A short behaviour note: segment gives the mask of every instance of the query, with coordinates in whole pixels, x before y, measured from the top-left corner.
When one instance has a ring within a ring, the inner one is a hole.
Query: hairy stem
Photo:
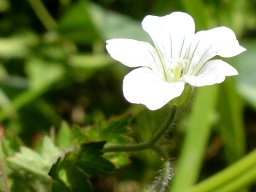
[[[157,147],[156,144],[156,143],[166,132],[173,124],[176,117],[177,110],[176,106],[173,106],[172,113],[171,111],[170,116],[163,127],[154,135],[147,141],[142,143],[135,144],[121,145],[116,145],[107,147],[103,149],[103,152],[119,152],[123,151],[128,152],[138,151],[147,149],[151,149],[155,151]]]
[[[165,192],[168,188],[170,182],[173,176],[173,169],[170,161],[166,161],[164,164],[164,167],[160,170],[159,174],[160,173],[155,179],[155,181],[145,190],[143,191],[148,192]]]

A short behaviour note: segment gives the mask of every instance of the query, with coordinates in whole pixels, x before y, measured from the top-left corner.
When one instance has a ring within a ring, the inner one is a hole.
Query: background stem
[[[185,135],[184,142],[181,153],[178,158],[177,167],[175,172],[174,179],[170,192],[183,192],[191,186],[197,181],[199,175],[205,152],[208,142],[211,130],[211,122],[216,100],[218,88],[217,86],[212,86],[201,88],[198,92],[195,101],[193,104],[193,110],[189,118]],[[202,103],[205,105],[202,107]]]
[[[3,190],[4,192],[8,192],[10,191],[8,185],[6,172],[5,168],[6,170],[6,165],[4,157],[5,157],[3,150],[2,142],[2,138],[4,133],[4,131],[3,127],[0,126],[0,175],[3,185],[4,189]]]
[[[220,172],[206,180],[191,188],[185,191],[188,192],[202,192],[209,191],[207,192],[214,191],[230,191],[237,190],[253,180],[256,180],[256,163],[255,165],[256,159],[256,150],[255,150],[241,160]]]
[[[30,3],[35,13],[41,21],[47,30],[51,30],[55,28],[56,28],[57,24],[44,5],[40,0],[29,0]]]

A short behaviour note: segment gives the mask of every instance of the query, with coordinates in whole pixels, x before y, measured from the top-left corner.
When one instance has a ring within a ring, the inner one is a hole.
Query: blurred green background
[[[159,16],[168,14],[174,11],[183,11],[191,14],[195,21],[197,30],[208,29],[219,26],[226,26],[234,30],[241,45],[248,50],[237,57],[225,60],[237,68],[240,75],[228,78],[223,84],[204,88],[197,93],[192,106],[183,109],[184,114],[178,118],[175,130],[170,133],[168,142],[171,146],[170,156],[176,160],[181,155],[181,164],[191,163],[194,170],[192,178],[188,183],[199,181],[213,174],[240,159],[255,148],[256,144],[256,11],[256,1],[250,0],[157,0],[99,0],[95,1],[77,0],[0,0],[0,136],[4,138],[4,153],[7,158],[18,152],[20,145],[35,149],[45,135],[53,135],[61,129],[64,120],[70,126],[90,127],[117,116],[130,114],[132,118],[130,125],[136,136],[142,140],[149,137],[154,127],[161,123],[166,113],[162,111],[150,112],[142,106],[134,106],[125,101],[122,94],[122,79],[129,69],[110,58],[105,49],[105,43],[107,39],[120,37],[151,41],[142,29],[140,24],[144,16],[150,14]],[[121,180],[130,181],[125,188],[129,191],[127,186],[142,185],[149,183],[160,165],[153,154],[130,156],[132,164],[124,168],[115,176]],[[188,127],[194,130],[190,141],[183,143]],[[141,174],[137,175],[136,169],[144,164]],[[247,190],[253,191],[253,185],[250,181]],[[181,176],[177,173],[177,179],[184,176],[180,170]],[[10,183],[15,181],[14,175],[10,181]],[[24,191],[33,191],[33,189],[24,189]],[[105,179],[105,187],[109,184]],[[126,191],[120,188],[116,191]],[[198,159],[191,157],[195,155]]]

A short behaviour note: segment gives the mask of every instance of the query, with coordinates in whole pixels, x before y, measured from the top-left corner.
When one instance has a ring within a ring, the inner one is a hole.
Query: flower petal
[[[246,49],[239,45],[239,43],[233,31],[230,29],[226,27],[220,27],[209,30],[203,31],[201,31],[196,33],[190,48],[189,49],[189,56],[187,56],[191,59],[192,58],[191,62],[189,65],[189,69],[187,69],[187,73],[190,74],[196,74],[198,71],[208,60],[217,55],[224,57],[232,57],[239,54],[244,51],[246,50]]]
[[[187,47],[188,47],[195,32],[195,26],[193,18],[189,15],[185,13],[179,12],[175,12],[168,15],[162,17],[154,16],[150,15],[145,17],[142,22],[142,26],[145,31],[150,35],[158,51],[160,56],[164,63],[171,63],[172,59],[182,58],[186,53]]]
[[[130,39],[113,39],[105,41],[107,42],[106,48],[107,50],[111,56],[111,57],[125,65],[129,67],[135,67],[144,66],[152,68],[156,67],[158,61],[158,57],[156,56],[156,52],[152,45],[146,42],[139,41]]]
[[[145,67],[141,67],[132,71],[125,76],[123,83],[123,92],[125,97],[129,102],[139,104],[143,104],[151,110],[155,110],[160,108],[166,104],[171,100],[176,97],[180,96],[184,88],[184,82],[170,83],[164,81],[151,70]]]
[[[231,76],[236,75],[238,74],[237,70],[227,63],[221,60],[212,60],[208,62],[207,62],[203,68],[201,70],[198,75],[185,75],[184,78],[186,82],[194,86],[198,87],[208,85],[212,85],[218,83],[220,83],[224,81],[226,76]]]

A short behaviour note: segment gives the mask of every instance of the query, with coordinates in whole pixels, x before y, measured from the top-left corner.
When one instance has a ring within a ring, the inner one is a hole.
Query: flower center
[[[185,68],[187,61],[181,58],[176,58],[178,59],[172,59],[171,64],[170,70],[171,74],[171,81],[173,82],[178,81],[181,77],[183,73],[183,71]]]

